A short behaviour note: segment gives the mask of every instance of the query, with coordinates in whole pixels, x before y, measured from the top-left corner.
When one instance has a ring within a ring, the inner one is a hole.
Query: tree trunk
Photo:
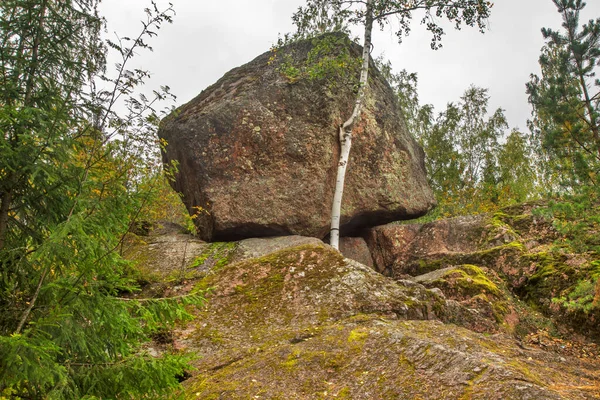
[[[366,5],[365,28],[363,48],[363,61],[360,76],[359,87],[352,115],[339,129],[339,138],[341,147],[333,202],[331,214],[330,245],[336,249],[339,249],[339,236],[341,209],[345,178],[351,146],[353,128],[360,116],[362,109],[368,78],[373,20],[372,0],[367,0]]]
[[[44,32],[45,16],[46,16],[48,0],[45,0],[41,6],[37,29],[36,35],[32,49],[32,54],[26,82],[26,89],[24,103],[26,106],[30,106],[31,99],[35,83],[35,79],[39,62],[39,48]]]
[[[4,249],[6,235],[8,228],[9,213],[10,209],[10,205],[12,201],[12,189],[8,189],[0,196],[0,250]]]
[[[37,29],[32,50],[31,60],[28,67],[27,76],[25,82],[26,88],[23,102],[24,106],[28,107],[32,106],[32,99],[35,82],[35,77],[39,62],[39,49],[42,39],[46,13],[47,12],[48,0],[44,0],[41,6],[37,25]],[[4,248],[6,240],[6,235],[8,226],[10,206],[13,200],[13,188],[9,187],[0,197],[0,251]],[[15,178],[14,174],[10,174],[6,179],[9,184],[14,185],[14,181],[20,178]],[[20,58],[22,55],[24,42],[21,37],[21,41],[18,52]],[[13,146],[17,145],[19,141],[18,132],[15,137]],[[15,68],[16,73],[18,73],[18,68]],[[17,75],[14,79],[18,79]]]
[[[585,121],[589,126],[592,132],[594,139],[596,150],[598,153],[598,158],[600,158],[600,129],[594,116],[595,114],[583,71],[583,59],[575,52],[574,47],[578,43],[577,39],[576,26],[570,24],[566,27],[569,43],[569,51],[575,62],[577,77],[583,93],[586,112],[588,113],[589,121]],[[569,16],[565,8],[563,12],[563,21],[569,21]],[[577,11],[577,16],[579,16],[579,11]]]
[[[39,63],[39,52],[41,41],[44,31],[45,18],[47,10],[48,0],[44,0],[41,6],[36,36],[33,44],[31,61],[26,82],[26,91],[24,101],[25,106],[32,106],[32,98],[34,91],[36,74]],[[46,267],[42,273],[34,294],[30,301],[28,303],[29,305],[23,314],[16,329],[15,334],[20,334],[26,323],[28,318],[36,303],[43,285],[46,277],[49,271],[49,267]],[[8,195],[8,207],[12,199],[11,192],[9,190]],[[4,206],[4,197],[2,206]],[[6,215],[8,218],[8,209]],[[4,215],[0,214],[0,218]],[[1,241],[0,245],[4,245]]]
[[[600,132],[595,120],[594,115],[593,105],[591,100],[589,94],[585,80],[582,74],[580,72],[579,78],[585,99],[586,110],[588,114],[589,118],[589,126],[592,131],[596,147],[596,151],[598,152],[598,156],[600,159]]]
[[[30,314],[33,309],[38,298],[45,279],[49,271],[49,267],[46,267],[42,273],[34,294],[27,308],[23,314],[14,333],[16,334],[20,334],[25,325]]]

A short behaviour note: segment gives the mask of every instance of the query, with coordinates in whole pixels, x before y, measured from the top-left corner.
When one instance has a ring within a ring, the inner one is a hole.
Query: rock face
[[[474,266],[439,270],[411,281],[388,278],[359,263],[344,258],[329,246],[309,238],[290,237],[273,239],[252,239],[236,243],[214,243],[194,250],[195,260],[186,267],[185,281],[166,289],[168,295],[182,295],[192,290],[210,288],[205,306],[191,311],[197,317],[175,329],[167,342],[148,344],[157,352],[187,351],[197,355],[191,375],[183,384],[185,399],[202,399],[462,399],[595,399],[600,391],[600,371],[597,353],[581,358],[560,349],[571,343],[558,342],[538,333],[535,342],[517,340],[503,329],[482,334],[474,331],[468,318],[474,313],[458,303],[469,299],[496,303],[505,297],[504,288],[491,281],[496,279]],[[152,237],[146,246],[155,256],[142,261],[149,270],[155,270],[154,264],[172,251],[174,242],[181,242],[183,236],[176,234],[166,238]],[[181,260],[176,258],[174,268],[181,269]],[[546,345],[559,343],[557,351]],[[501,309],[488,311],[494,315]],[[138,245],[136,252],[144,253]]]
[[[576,332],[600,342],[600,286],[587,288],[586,307],[572,307],[563,299],[581,299],[581,282],[594,283],[600,271],[596,257],[589,253],[578,253],[553,245],[561,236],[550,220],[540,216],[533,209],[545,206],[533,203],[505,208],[501,212],[441,220],[423,224],[389,224],[366,230],[365,238],[372,254],[376,270],[397,280],[413,280],[427,287],[440,289],[446,298],[457,301],[465,308],[476,310],[486,320],[494,320],[510,330],[523,334],[531,333],[540,323],[532,323],[532,313],[521,305],[526,304],[541,312],[566,336]],[[479,331],[494,331],[479,319],[473,319],[470,328]]]
[[[324,79],[292,78],[284,72],[284,63],[291,61],[301,66],[313,47],[312,41],[302,41],[278,50],[277,55],[269,51],[245,65],[230,71],[217,82],[163,121],[158,135],[168,142],[164,156],[164,162],[177,161],[178,169],[174,186],[180,192],[190,213],[197,214],[196,223],[203,240],[235,240],[243,238],[294,234],[323,238],[328,231],[339,149],[338,127],[351,114],[354,98],[352,85],[337,85],[333,88]],[[392,90],[378,71],[372,65],[365,107],[360,121],[356,126],[346,183],[341,225],[342,235],[349,235],[363,228],[422,215],[434,205],[434,198],[426,182],[423,151],[407,131]],[[361,48],[345,38],[336,37],[352,55],[359,56]]]
[[[342,254],[345,258],[349,258],[369,267],[374,268],[374,264],[369,247],[364,239],[360,237],[341,237],[339,244],[339,249]]]
[[[562,363],[558,355],[532,349],[524,351],[508,336],[500,334],[487,337],[442,321],[457,322],[450,303],[419,284],[407,281],[395,282],[355,262],[344,259],[326,244],[306,244],[228,265],[204,278],[198,286],[213,288],[206,307],[184,331],[176,335],[175,346],[198,353],[197,371],[185,384],[187,398],[221,398],[225,399],[268,398],[310,399],[327,398],[378,399],[408,398],[439,399],[585,399],[590,394],[596,374],[589,375],[594,367],[570,358]]]
[[[468,216],[442,220],[424,224],[409,224],[405,225],[391,224],[376,227],[367,231],[366,240],[371,251],[377,270],[387,276],[400,277],[407,274],[413,276],[424,271],[419,270],[425,259],[440,259],[447,255],[469,253],[478,250],[485,238],[486,234],[485,226],[486,220],[484,216]]]

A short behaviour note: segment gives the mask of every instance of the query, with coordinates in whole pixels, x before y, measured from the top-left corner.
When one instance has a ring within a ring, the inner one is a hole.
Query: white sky
[[[526,122],[531,113],[524,87],[531,73],[539,73],[538,59],[543,42],[540,30],[544,27],[560,28],[561,18],[551,0],[496,0],[489,23],[489,29],[483,36],[476,29],[465,28],[461,31],[447,30],[441,50],[433,51],[429,48],[430,36],[419,24],[420,18],[415,18],[411,35],[399,46],[391,29],[374,35],[374,56],[384,53],[396,70],[406,69],[418,73],[420,103],[432,103],[438,112],[444,110],[446,102],[457,101],[470,84],[490,89],[490,112],[500,107],[505,110],[510,126],[526,130]],[[277,41],[278,34],[293,31],[291,16],[304,0],[171,0],[177,13],[173,24],[164,26],[152,43],[154,53],[141,53],[135,63],[152,72],[151,88],[167,84],[178,97],[177,105],[184,104],[231,69],[247,62],[266,51]],[[140,20],[144,18],[143,9],[148,6],[150,0],[103,0],[101,11],[108,21],[109,35],[135,36],[141,28]],[[582,21],[600,17],[600,0],[588,0],[583,15]],[[167,5],[165,0],[157,0],[159,5]]]

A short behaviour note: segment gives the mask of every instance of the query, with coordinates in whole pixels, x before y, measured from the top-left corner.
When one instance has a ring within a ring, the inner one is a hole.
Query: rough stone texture
[[[413,278],[414,281],[431,289],[437,288],[446,299],[456,301],[467,313],[460,313],[460,324],[476,332],[497,332],[501,331],[514,333],[519,329],[524,330],[522,326],[516,326],[521,322],[519,316],[526,314],[528,310],[518,304],[504,283],[495,272],[487,268],[468,264],[451,266],[433,271]]]
[[[355,399],[359,400],[386,399],[460,400],[467,399],[496,400],[579,400],[596,398],[598,372],[594,368],[596,364],[571,358],[562,358],[554,354],[534,349],[523,350],[509,337],[498,335],[486,337],[452,325],[445,325],[437,321],[406,321],[390,320],[371,314],[324,323],[301,330],[282,331],[276,328],[264,329],[259,336],[252,336],[242,342],[245,346],[225,335],[219,351],[209,355],[210,350],[204,348],[205,342],[197,342],[199,352],[207,357],[198,363],[199,372],[185,383],[187,398],[226,399]],[[215,341],[219,333],[226,335],[218,326],[212,333]]]
[[[231,261],[240,261],[253,258],[256,258],[288,248],[304,245],[321,245],[324,243],[320,240],[315,238],[294,235],[288,236],[266,238],[252,238],[239,241]]]
[[[539,325],[552,326],[552,322],[541,317],[531,317],[535,314],[515,296],[513,291],[524,286],[532,274],[532,267],[523,261],[523,247],[518,240],[520,236],[512,227],[501,220],[501,214],[493,215],[478,215],[440,220],[424,224],[389,224],[368,230],[366,237],[378,271],[399,280],[412,280],[428,287],[439,289],[446,299],[454,301],[463,308],[472,312],[460,312],[461,325],[478,332],[508,332],[522,336],[537,330]]]
[[[323,243],[313,243],[284,249],[259,257],[231,264],[214,274],[208,275],[199,285],[214,288],[214,293],[208,302],[228,314],[250,319],[255,318],[266,323],[285,326],[295,320],[310,324],[317,324],[320,320],[354,315],[359,312],[377,312],[401,319],[416,319],[453,318],[442,306],[444,300],[421,285],[411,282],[406,286],[384,277],[367,267],[353,260],[346,259],[331,247]],[[253,302],[260,302],[263,307],[254,307]]]
[[[180,275],[185,275],[186,270],[193,262],[209,245],[190,234],[184,232],[184,228],[174,223],[162,222],[147,234],[140,236],[131,233],[125,238],[121,251],[125,257],[136,262],[137,267],[148,281],[154,280],[158,281],[176,277]]]
[[[211,288],[205,306],[196,312],[197,318],[173,331],[171,343],[152,344],[148,351],[190,351],[198,356],[190,378],[184,382],[185,397],[192,399],[315,399],[330,398],[363,399],[533,399],[595,399],[600,389],[599,362],[597,358],[582,359],[524,345],[504,333],[482,335],[456,325],[462,318],[457,312],[462,306],[415,282],[390,279],[357,262],[344,258],[324,243],[308,243],[266,254],[268,248],[278,249],[281,238],[237,245],[261,250],[243,251],[245,255],[262,253],[261,257],[225,264],[216,263],[201,279],[173,294],[182,295],[186,290]],[[419,278],[423,282],[431,282],[448,277],[449,270]],[[155,243],[166,243],[164,250],[169,251],[172,239],[166,238]],[[495,291],[489,284],[484,284],[485,291]],[[293,237],[290,243],[307,240]],[[459,294],[467,298],[467,291]]]
[[[424,259],[438,259],[448,255],[468,253],[479,250],[482,245],[487,245],[488,232],[486,228],[487,217],[483,215],[459,217],[450,219],[440,220],[424,224],[389,224],[369,229],[366,235],[366,239],[378,271],[388,276],[416,275],[423,272],[418,270]],[[504,239],[503,235],[499,235],[498,239]],[[511,239],[507,237],[507,242]]]
[[[303,78],[291,81],[278,70],[280,63],[288,57],[303,63],[312,46],[311,41],[304,41],[279,50],[276,59],[270,51],[245,65],[234,69],[163,121],[158,134],[169,142],[163,157],[165,162],[178,161],[178,170],[174,186],[184,197],[184,202],[190,212],[198,215],[195,221],[204,240],[236,240],[241,238],[295,234],[323,238],[328,231],[339,149],[338,126],[351,114],[354,98],[352,87],[342,85],[332,90],[322,81]],[[356,127],[345,187],[341,226],[343,235],[350,235],[361,228],[422,215],[434,205],[434,199],[425,177],[423,150],[407,132],[392,91],[379,72],[372,66],[365,106],[361,119]],[[351,54],[358,56],[361,50],[357,44],[350,44]]]
[[[531,211],[544,204],[533,203],[505,208],[498,213],[434,221],[430,223],[405,225],[391,224],[370,229],[366,236],[377,270],[398,280],[414,280],[430,288],[439,288],[447,299],[456,301],[465,308],[474,310],[487,319],[495,319],[499,325],[495,328],[525,336],[544,326],[569,338],[575,332],[588,339],[600,341],[600,303],[590,301],[587,309],[570,307],[559,300],[568,298],[577,291],[579,282],[594,282],[600,271],[594,256],[589,253],[573,253],[552,244],[561,236],[554,228],[552,220],[541,217]],[[493,331],[493,326],[487,326],[476,319],[470,319],[470,327],[480,331]]]
[[[374,267],[374,263],[368,246],[363,238],[359,237],[341,237],[339,244],[339,249],[343,256],[350,259],[354,260],[372,268]]]

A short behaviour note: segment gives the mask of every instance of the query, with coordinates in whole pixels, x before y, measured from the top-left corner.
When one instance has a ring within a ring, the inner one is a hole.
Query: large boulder
[[[233,69],[191,101],[180,108],[162,122],[159,135],[168,142],[164,155],[164,162],[176,161],[178,165],[174,186],[182,195],[189,212],[196,214],[195,220],[202,240],[235,240],[243,238],[294,234],[323,238],[328,232],[339,150],[338,127],[351,113],[354,102],[353,84],[334,84],[326,78],[310,78],[285,70],[288,65],[302,65],[314,45],[313,41],[301,41],[275,51],[264,53],[246,65]],[[383,77],[372,64],[364,112],[356,128],[344,195],[341,226],[342,234],[350,235],[363,228],[420,216],[434,205],[433,195],[426,181],[423,150],[407,131],[393,92]],[[352,56],[359,56],[362,48],[345,37],[335,36],[337,49],[347,49]]]

